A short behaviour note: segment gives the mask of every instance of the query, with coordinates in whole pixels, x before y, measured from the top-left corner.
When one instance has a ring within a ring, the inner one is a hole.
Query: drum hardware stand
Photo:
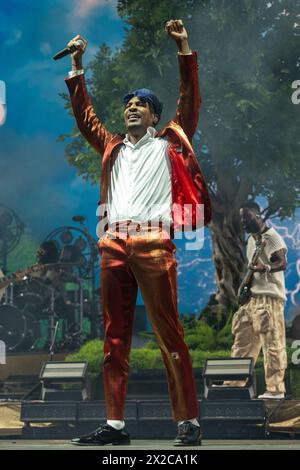
[[[6,290],[5,295],[5,303],[9,305],[14,305],[14,286],[13,282],[11,282]]]
[[[54,350],[55,346],[55,342],[58,329],[58,325],[59,323],[60,322],[56,321],[54,328],[51,342],[49,351],[49,355],[48,362],[53,361],[54,356],[55,352]],[[42,387],[42,382],[40,381],[23,397],[22,397],[21,401],[25,401],[28,400],[31,395]]]
[[[91,243],[91,262],[92,266],[91,273],[91,277],[92,291],[91,289],[92,296],[91,303],[92,307],[91,309],[92,331],[92,338],[100,338],[100,332],[98,326],[98,321],[96,296],[95,293],[96,288],[95,263],[98,258],[98,252],[97,247],[95,247],[94,243]],[[94,241],[90,234],[87,225],[83,222],[85,222],[86,218],[82,216],[74,216],[73,219],[74,221],[79,223],[82,227],[82,230],[90,241]]]
[[[84,278],[77,278],[78,287],[75,293],[74,303],[73,304],[75,308],[74,311],[74,323],[72,324],[77,330],[73,333],[67,334],[67,339],[72,341],[72,347],[77,348],[81,346],[83,341],[83,325],[84,303],[84,299],[83,286]],[[73,342],[75,338],[76,343]]]
[[[9,303],[9,294],[10,286],[9,286],[5,289],[4,300],[5,298],[4,303],[7,304]]]
[[[52,361],[54,356],[54,354],[55,342],[58,329],[59,322],[57,321],[56,321],[54,329],[52,342],[51,342],[50,346],[49,357],[49,361]]]
[[[51,354],[51,348],[52,348],[54,344],[57,331],[58,323],[58,321],[55,322],[55,313],[54,309],[55,299],[55,289],[52,287],[50,287],[50,291],[51,295],[50,300],[50,312],[49,310],[50,318],[50,356]]]
[[[54,309],[55,295],[55,289],[51,287],[50,288],[51,293],[50,316],[50,332],[51,336],[48,361],[53,361],[54,355],[55,342],[57,334],[59,322],[57,320],[55,323],[55,313]],[[42,382],[39,381],[22,399],[21,401],[23,401],[28,400],[31,395],[42,387]]]
[[[78,278],[78,283],[79,287],[77,292],[77,296],[79,293],[79,299],[75,299],[80,301],[78,302],[77,303],[77,308],[79,305],[79,330],[77,333],[79,337],[79,343],[82,344],[83,330],[83,280],[82,278]]]

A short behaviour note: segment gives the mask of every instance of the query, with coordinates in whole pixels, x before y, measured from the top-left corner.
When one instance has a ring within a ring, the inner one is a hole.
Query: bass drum
[[[13,305],[5,304],[0,305],[0,339],[5,343],[7,351],[28,351],[33,347],[39,336],[39,323],[30,312],[26,308],[22,311]]]
[[[48,294],[47,290],[47,286],[41,281],[39,279],[29,278],[21,284],[17,290],[18,291],[17,296],[17,305],[22,309],[26,306],[40,307],[43,303]]]

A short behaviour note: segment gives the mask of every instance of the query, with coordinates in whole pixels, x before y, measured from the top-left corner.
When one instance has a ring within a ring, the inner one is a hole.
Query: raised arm
[[[166,23],[165,30],[176,43],[178,48],[178,55],[180,75],[180,96],[177,105],[175,120],[183,129],[191,142],[196,129],[198,122],[200,105],[201,101],[199,89],[197,56],[196,52],[192,52],[189,47],[187,30],[185,29],[181,20],[171,20]]]
[[[82,36],[78,35],[68,43],[68,47],[76,44],[76,50],[72,55],[72,72],[69,73],[69,77],[65,80],[69,90],[73,112],[79,129],[82,134],[86,139],[96,150],[102,156],[107,145],[112,138],[112,134],[108,131],[106,129],[97,116],[90,101],[85,82],[82,61],[82,57],[85,51],[87,45],[87,41]]]

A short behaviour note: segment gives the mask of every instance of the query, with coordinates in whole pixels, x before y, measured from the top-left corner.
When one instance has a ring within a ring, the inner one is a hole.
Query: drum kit
[[[89,339],[91,332],[91,309],[90,293],[83,278],[73,274],[72,263],[56,263],[37,264],[28,269],[14,274],[8,277],[0,276],[0,340],[5,342],[7,351],[46,351],[55,342],[55,349],[60,351],[77,349],[85,340]]]
[[[0,340],[5,343],[7,351],[50,351],[54,349],[58,351],[74,351],[85,341],[93,337],[98,337],[102,328],[99,304],[100,299],[96,287],[96,273],[99,268],[98,258],[99,254],[97,244],[84,224],[85,220],[84,216],[74,216],[73,221],[79,223],[82,227],[66,226],[58,227],[49,233],[39,247],[37,254],[37,263],[29,268],[16,272],[8,276],[4,276],[0,268]],[[7,267],[7,252],[4,257],[0,244],[0,256],[1,266]],[[3,227],[7,221],[0,213]],[[0,241],[3,234],[3,229],[0,235]]]

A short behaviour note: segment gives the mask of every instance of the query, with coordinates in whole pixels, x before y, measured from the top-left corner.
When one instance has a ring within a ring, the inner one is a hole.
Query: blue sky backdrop
[[[0,129],[0,203],[12,207],[40,242],[54,228],[72,223],[71,219],[74,214],[84,214],[88,219],[90,232],[94,235],[97,221],[95,216],[99,191],[98,187],[85,183],[67,163],[64,154],[64,144],[57,142],[58,135],[71,132],[73,120],[65,111],[63,101],[58,94],[66,91],[64,79],[70,67],[69,57],[55,63],[51,57],[66,45],[71,38],[79,33],[88,39],[89,45],[85,59],[86,63],[91,59],[101,44],[105,43],[112,48],[121,46],[124,36],[124,24],[117,15],[116,0],[0,0],[0,80],[5,81],[7,89],[7,121]],[[198,252],[184,250],[182,242],[178,244],[179,290],[179,304],[181,312],[198,312],[204,306],[214,289],[210,236],[206,231],[204,248]],[[289,293],[288,310],[299,301],[299,285],[300,266],[299,261],[300,227],[298,217],[296,221],[275,222],[289,245],[289,264],[287,279]]]

